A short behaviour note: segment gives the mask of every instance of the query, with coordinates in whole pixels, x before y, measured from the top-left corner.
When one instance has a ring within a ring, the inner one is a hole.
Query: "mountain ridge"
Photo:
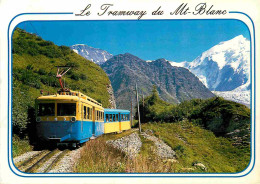
[[[109,77],[115,93],[117,104],[119,108],[125,108],[130,109],[130,104],[131,100],[134,96],[134,92],[133,92],[136,82],[139,90],[139,94],[144,95],[149,95],[152,90],[153,85],[156,85],[160,95],[162,99],[172,103],[178,103],[182,101],[187,100],[194,98],[207,98],[215,96],[200,82],[198,78],[187,69],[183,68],[173,67],[169,62],[165,62],[166,60],[162,58],[151,62],[147,62],[129,53],[115,55],[101,66]]]

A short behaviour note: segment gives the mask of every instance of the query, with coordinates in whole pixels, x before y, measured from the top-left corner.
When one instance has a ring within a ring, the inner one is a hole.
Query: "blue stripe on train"
[[[84,142],[88,140],[92,135],[99,136],[103,134],[104,130],[104,122],[81,121],[69,122],[71,121],[69,121],[46,121],[42,122],[38,122],[37,125],[37,133],[42,139],[49,140],[58,140],[61,142]]]

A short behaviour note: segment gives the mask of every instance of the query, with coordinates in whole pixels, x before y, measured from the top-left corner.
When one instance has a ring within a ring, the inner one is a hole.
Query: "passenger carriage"
[[[126,110],[116,109],[104,109],[104,133],[118,132],[122,132],[123,130],[127,130],[131,128],[130,117],[130,111]]]

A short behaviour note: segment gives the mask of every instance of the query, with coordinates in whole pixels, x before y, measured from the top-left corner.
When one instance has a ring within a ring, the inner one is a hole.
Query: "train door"
[[[84,106],[82,102],[81,109],[81,134],[83,137],[83,125],[84,113],[85,113],[84,110]]]
[[[119,132],[123,131],[122,130],[121,125],[121,114],[119,113],[115,115],[118,116],[119,126]]]
[[[92,116],[92,136],[95,136],[95,124],[96,116],[96,112],[95,107],[93,107]]]

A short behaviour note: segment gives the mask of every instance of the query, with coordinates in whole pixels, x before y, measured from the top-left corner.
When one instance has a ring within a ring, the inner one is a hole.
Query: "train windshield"
[[[76,103],[58,103],[57,106],[57,116],[76,116]]]
[[[55,114],[55,103],[40,103],[39,106],[38,112],[38,116],[54,116]]]

